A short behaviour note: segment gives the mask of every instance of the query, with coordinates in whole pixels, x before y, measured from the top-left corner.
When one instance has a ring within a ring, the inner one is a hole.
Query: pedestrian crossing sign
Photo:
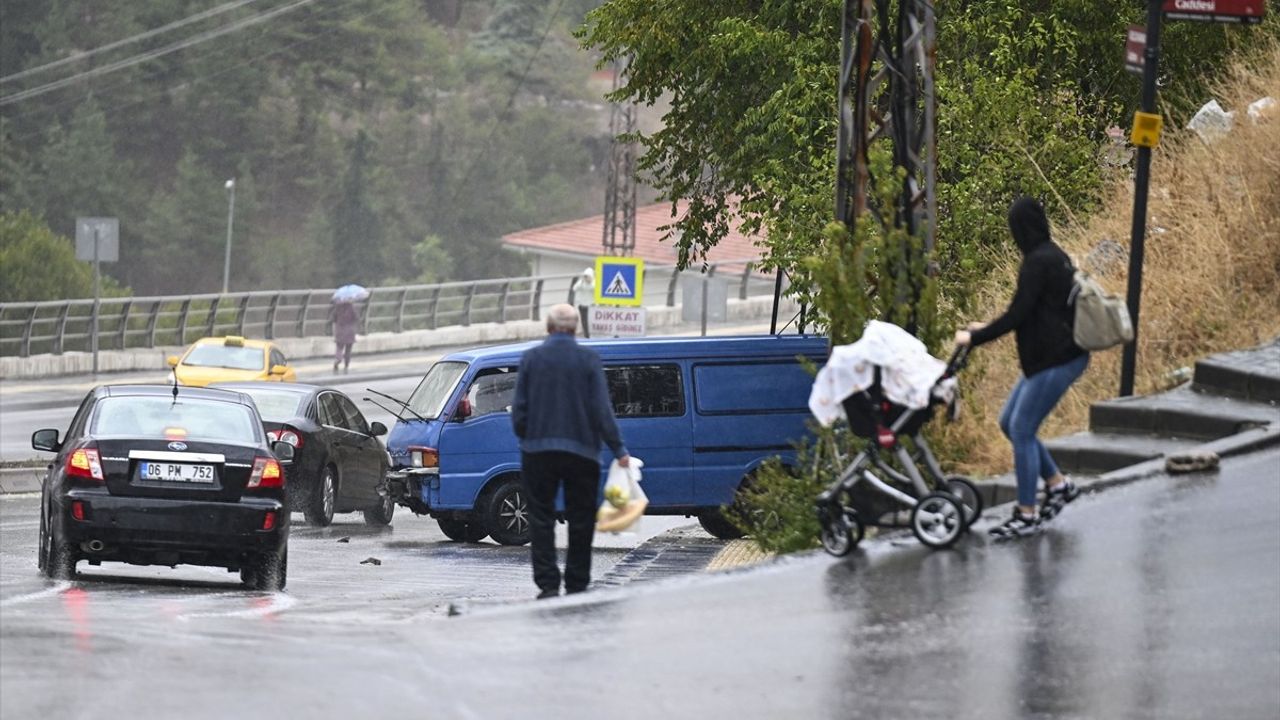
[[[644,262],[641,258],[631,258],[607,256],[597,256],[595,267],[595,304],[600,305],[627,306],[642,306]]]

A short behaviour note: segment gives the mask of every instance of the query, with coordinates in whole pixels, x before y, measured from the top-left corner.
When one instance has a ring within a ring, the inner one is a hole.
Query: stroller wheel
[[[964,531],[966,527],[961,501],[949,492],[935,492],[924,496],[917,503],[911,514],[911,524],[913,532],[922,543],[932,548],[938,549],[948,547],[954,543]]]
[[[820,538],[823,548],[830,554],[836,557],[842,557],[848,554],[860,543],[864,535],[864,528],[855,510],[845,507],[841,512],[822,518]]]
[[[959,499],[964,511],[966,531],[981,514],[984,508],[984,500],[975,484],[966,477],[954,475],[946,477],[945,484],[945,489]]]

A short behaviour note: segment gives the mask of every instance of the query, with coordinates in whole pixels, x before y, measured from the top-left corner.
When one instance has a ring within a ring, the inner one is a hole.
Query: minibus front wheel
[[[526,544],[529,540],[529,509],[525,490],[518,476],[513,475],[496,480],[477,503],[477,510],[489,536],[499,544],[516,546]]]

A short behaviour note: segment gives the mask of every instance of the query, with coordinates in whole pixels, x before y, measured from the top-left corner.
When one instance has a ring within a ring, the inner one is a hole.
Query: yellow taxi
[[[181,356],[170,356],[167,363],[174,371],[178,384],[203,387],[212,383],[256,380],[263,381],[296,382],[296,372],[289,366],[284,354],[270,341],[248,339],[237,336],[203,338],[197,341]]]

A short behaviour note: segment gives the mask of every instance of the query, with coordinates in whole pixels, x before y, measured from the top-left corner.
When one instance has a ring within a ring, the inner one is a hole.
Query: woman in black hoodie
[[[1024,196],[1013,203],[1007,216],[1011,233],[1023,256],[1013,300],[1004,314],[987,324],[974,324],[956,333],[955,343],[977,347],[1014,331],[1022,374],[1012,390],[998,420],[1001,428],[1012,443],[1018,490],[1017,505],[1010,520],[990,532],[999,540],[1030,534],[1079,494],[1079,489],[1065,479],[1036,434],[1044,420],[1072,384],[1086,369],[1089,355],[1073,342],[1073,307],[1070,301],[1074,272],[1072,261],[1050,238],[1049,223],[1040,203]],[[1037,514],[1036,499],[1039,479],[1046,481],[1045,501]]]

